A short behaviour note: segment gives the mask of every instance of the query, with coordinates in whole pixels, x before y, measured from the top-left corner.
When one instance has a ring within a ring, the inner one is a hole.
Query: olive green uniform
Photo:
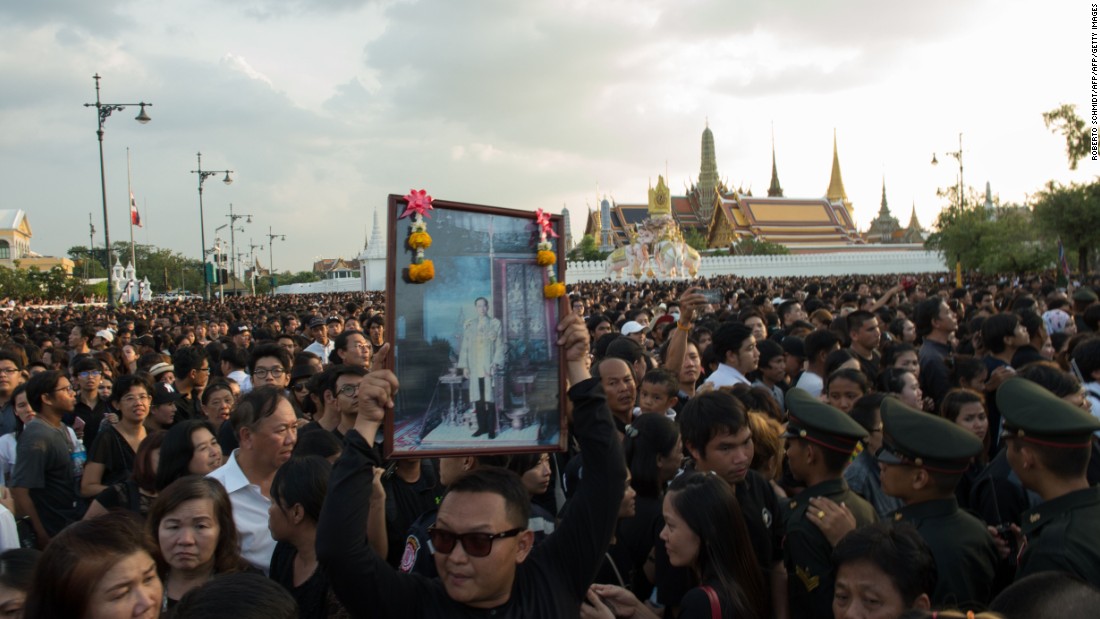
[[[1017,579],[1042,571],[1064,571],[1075,575],[1095,586],[1100,586],[1100,540],[1096,535],[1100,517],[1100,488],[1095,486],[1071,491],[1045,501],[1021,515],[1021,529],[1027,539],[1018,562]],[[1011,457],[1014,447],[1021,448],[1031,444],[1043,447],[1047,458],[1073,458],[1076,462],[1083,451],[1091,452],[1095,433],[1100,429],[1100,420],[1032,382],[1015,377],[1005,381],[997,391],[996,398],[1003,415],[1003,437],[1008,445],[1009,461],[1018,476],[1025,478]],[[1040,493],[1050,480],[1031,474],[1028,489]],[[1079,474],[1067,476],[1061,483],[1087,484],[1086,472],[1082,469]]]
[[[791,512],[785,526],[784,560],[788,575],[788,591],[791,617],[801,619],[833,619],[832,607],[836,574],[831,559],[833,547],[811,518],[820,518],[824,514],[808,507],[810,499],[816,497],[828,498],[838,504],[844,503],[855,517],[857,528],[877,521],[877,514],[869,503],[850,489],[838,470],[835,477],[821,481],[807,488],[787,504]],[[802,389],[793,388],[785,396],[790,413],[785,438],[812,446],[823,454],[830,452],[850,458],[857,444],[868,436],[867,431],[844,412],[822,402]]]
[[[844,503],[855,517],[857,528],[877,521],[877,515],[869,503],[849,489],[847,484],[842,478],[829,480],[807,488],[788,503],[791,513],[787,521],[784,549],[784,559],[788,575],[788,590],[790,601],[790,614],[792,618],[821,619],[833,619],[832,606],[836,573],[831,560],[832,546],[818,527],[809,519],[816,517],[809,505],[809,500],[814,497],[827,498],[837,503]]]
[[[937,582],[934,590],[929,592],[933,608],[983,609],[992,597],[998,555],[992,536],[981,521],[960,508],[952,490],[946,497],[939,493],[939,497],[924,495],[924,500],[908,503],[893,514],[892,522],[907,522],[915,527],[930,549],[937,568]],[[883,445],[876,457],[882,467],[907,466],[922,469],[929,475],[936,475],[943,479],[960,479],[984,448],[977,436],[952,421],[911,408],[895,398],[883,399],[880,409],[883,423]]]
[[[1017,579],[1042,571],[1064,571],[1075,575],[1094,586],[1100,587],[1100,538],[1096,535],[1100,521],[1100,485],[1075,491],[1044,502],[1035,508],[1024,513],[1022,519],[1022,530],[1028,540],[1019,561]]]
[[[954,497],[906,505],[893,514],[894,523],[906,522],[912,524],[930,548],[937,567],[937,583],[931,598],[933,608],[958,608],[969,610],[983,609],[991,599],[998,555],[993,539],[983,523],[967,512],[960,509]]]

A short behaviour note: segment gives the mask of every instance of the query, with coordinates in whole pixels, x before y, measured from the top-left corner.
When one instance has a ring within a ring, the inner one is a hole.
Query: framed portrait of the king
[[[388,197],[387,308],[386,331],[392,350],[391,365],[400,383],[393,413],[385,418],[386,457],[422,457],[562,450],[565,444],[565,367],[556,339],[561,299],[546,298],[545,287],[564,278],[562,217],[544,215],[541,224],[533,212],[437,200],[410,200],[409,195]],[[553,245],[554,264],[540,266],[536,259],[542,236]]]

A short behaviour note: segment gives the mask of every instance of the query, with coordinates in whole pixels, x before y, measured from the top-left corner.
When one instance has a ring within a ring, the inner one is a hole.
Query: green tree
[[[949,265],[960,261],[964,270],[991,273],[1021,273],[1048,268],[1053,263],[1056,251],[1048,236],[1036,234],[1036,214],[1027,209],[1016,206],[1002,206],[995,197],[991,208],[987,208],[984,198],[969,188],[966,207],[960,207],[956,187],[938,190],[938,194],[948,200],[949,206],[941,211],[935,223],[935,230],[925,242],[926,248],[941,252]]]
[[[80,279],[68,275],[59,267],[54,267],[48,271],[42,271],[35,267],[28,269],[19,268],[19,261],[15,260],[16,269],[0,267],[0,296],[19,299],[36,298],[70,301],[81,301],[90,293]]]
[[[1068,251],[1076,251],[1078,258],[1078,271],[1083,275],[1089,272],[1089,261],[1091,248],[1100,245],[1100,179],[1087,184],[1072,183],[1067,187],[1052,181],[1038,194],[1034,207],[1035,223],[1050,235],[1061,239]]]
[[[569,258],[573,260],[586,261],[603,261],[607,256],[609,252],[601,252],[595,239],[591,234],[585,234],[577,245],[569,254]]]
[[[789,249],[782,244],[759,240],[753,237],[749,237],[735,243],[731,244],[729,252],[731,255],[744,256],[777,255],[786,255],[791,253]]]
[[[683,232],[684,242],[697,251],[701,251],[707,249],[707,238],[701,230],[697,228],[688,228]]]
[[[168,249],[138,243],[134,247],[134,254],[136,274],[139,279],[148,277],[153,293],[160,293],[181,288],[201,293],[203,286],[203,276],[199,261]],[[106,253],[100,247],[89,252],[85,246],[73,246],[68,250],[68,254],[77,264],[73,273],[83,276],[85,263],[87,263],[89,278],[107,278],[106,264]],[[120,264],[125,265],[130,262],[131,250],[129,242],[121,241],[112,244],[112,255]]]
[[[1066,141],[1066,153],[1069,164],[1071,170],[1076,170],[1080,160],[1088,157],[1091,153],[1091,139],[1084,120],[1077,115],[1075,105],[1063,103],[1060,107],[1042,114],[1045,126],[1053,132],[1061,133]]]

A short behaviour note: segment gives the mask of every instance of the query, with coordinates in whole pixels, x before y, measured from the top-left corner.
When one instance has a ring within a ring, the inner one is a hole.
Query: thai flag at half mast
[[[136,204],[136,200],[131,190],[130,195],[130,208],[131,224],[135,226],[142,227],[140,215]]]

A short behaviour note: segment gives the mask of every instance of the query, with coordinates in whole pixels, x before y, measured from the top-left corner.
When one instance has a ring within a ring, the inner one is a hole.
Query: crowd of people
[[[568,391],[563,397],[570,433],[564,451],[388,460],[382,427],[401,385],[387,365],[390,349],[382,294],[301,295],[137,304],[130,307],[13,307],[0,315],[0,614],[30,617],[610,617],[757,618],[1039,617],[1086,612],[1100,600],[1100,457],[1100,304],[1096,279],[1062,287],[1042,275],[1019,279],[971,278],[961,288],[937,274],[773,279],[726,276],[691,282],[583,283],[570,286],[557,331]]]

